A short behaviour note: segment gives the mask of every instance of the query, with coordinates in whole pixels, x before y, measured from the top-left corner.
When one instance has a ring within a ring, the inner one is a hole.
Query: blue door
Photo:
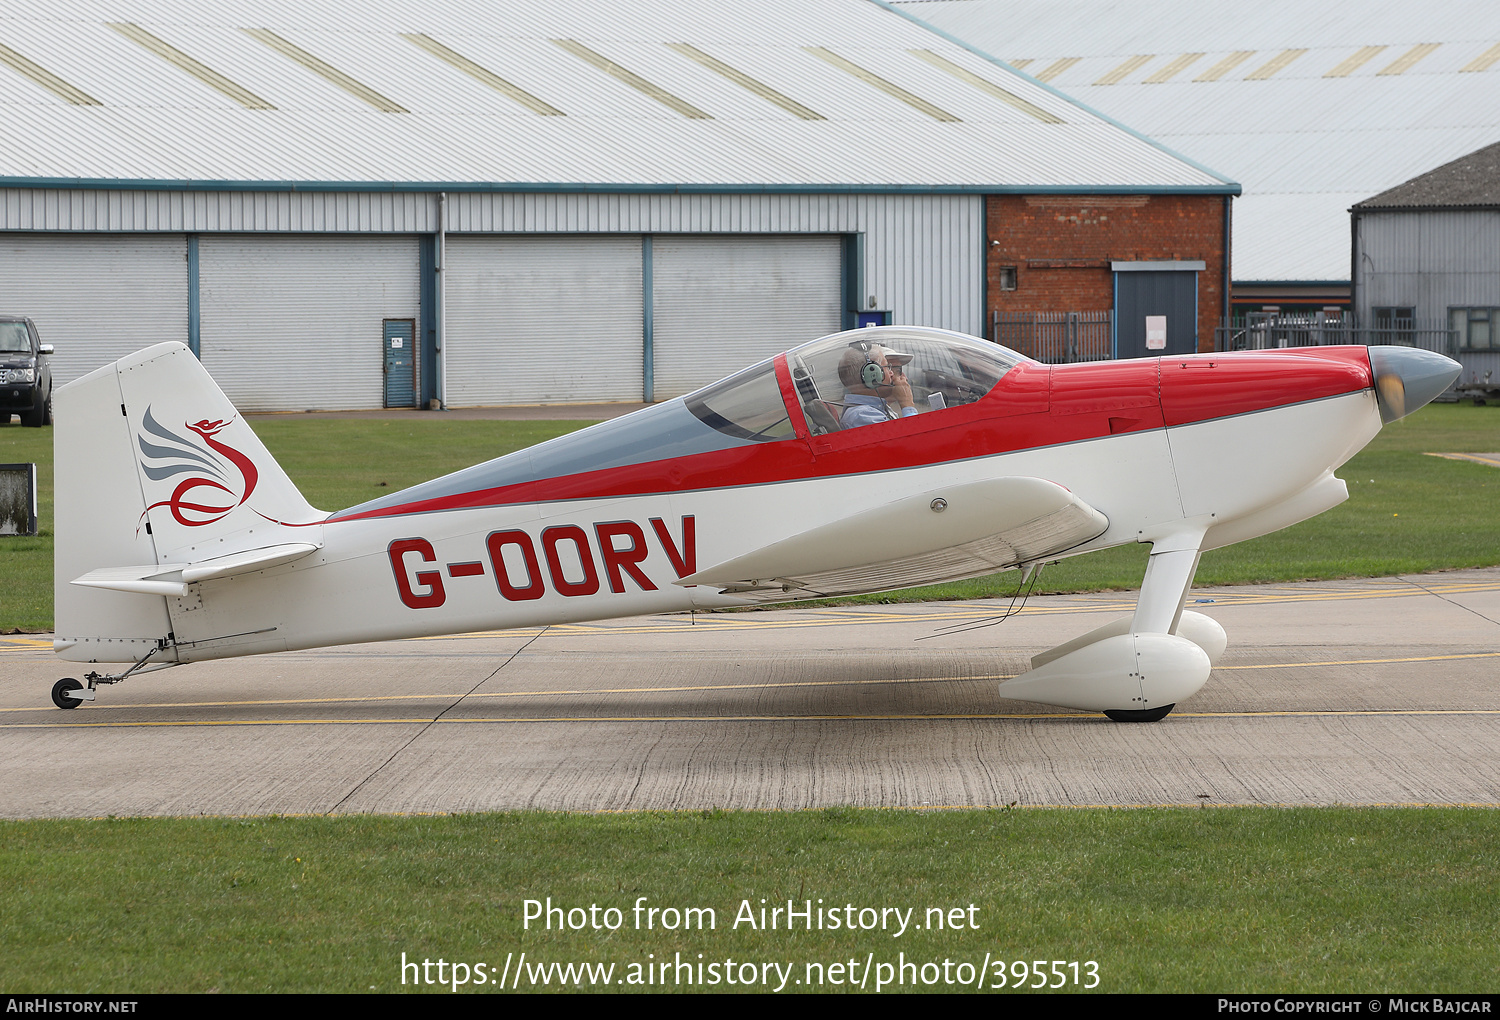
[[[383,322],[384,372],[384,406],[388,408],[416,406],[414,363],[414,349],[415,325],[414,320],[388,320]]]
[[[1189,354],[1197,351],[1197,272],[1190,270],[1116,272],[1116,358],[1132,358]]]

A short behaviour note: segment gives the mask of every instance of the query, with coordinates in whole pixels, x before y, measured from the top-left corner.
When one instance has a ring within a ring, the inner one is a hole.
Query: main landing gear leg
[[[1152,722],[1164,718],[1179,702],[1202,687],[1224,645],[1224,631],[1211,619],[1182,609],[1197,566],[1204,530],[1187,529],[1155,539],[1134,615],[1118,619],[1033,658],[1032,669],[999,685],[1002,696],[1099,712],[1119,722]]]
[[[181,664],[176,662],[167,662],[148,664],[153,657],[169,646],[164,641],[122,673],[107,675],[92,671],[85,676],[86,685],[73,678],[60,679],[52,688],[52,700],[59,709],[74,709],[84,701],[95,701],[97,686],[117,683],[139,672],[153,672],[174,667]]]
[[[1182,616],[1184,603],[1191,586],[1201,555],[1202,533],[1172,537],[1153,544],[1130,630],[1132,634],[1176,634]],[[1172,703],[1132,709],[1108,709],[1103,713],[1115,722],[1154,722],[1165,718],[1175,707],[1175,699]],[[1141,701],[1148,701],[1148,680],[1143,671]]]

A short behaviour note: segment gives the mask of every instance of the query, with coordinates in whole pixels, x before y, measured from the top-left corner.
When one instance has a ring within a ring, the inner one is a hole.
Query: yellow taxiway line
[[[733,722],[972,721],[1009,720],[1013,721],[1068,720],[1107,723],[1101,714],[1082,712],[1064,713],[911,713],[907,714],[711,715],[572,716],[439,718],[418,716],[366,719],[149,720],[112,722],[56,722],[0,724],[0,730],[75,728],[102,729],[131,728],[343,725],[358,726],[385,725],[556,724],[602,723],[729,723]],[[1173,713],[1171,719],[1246,719],[1287,717],[1316,718],[1442,716],[1500,717],[1500,709],[1486,710],[1361,709],[1357,710],[1284,710],[1272,711]]]
[[[978,621],[1003,615],[1005,610],[991,604],[983,609],[955,608],[937,612],[908,612],[885,606],[878,609],[839,607],[803,611],[817,616],[793,620],[767,619],[761,612],[707,613],[685,622],[654,620],[638,622],[607,621],[484,631],[408,639],[415,641],[444,641],[536,636],[545,630],[564,635],[648,634],[690,632],[698,628],[751,631],[755,630],[948,621]],[[1265,591],[1263,586],[1253,593],[1213,591],[1187,601],[1187,607],[1210,604],[1216,607],[1397,598],[1427,595],[1450,595],[1500,590],[1500,581],[1417,584],[1413,582],[1373,589],[1355,585],[1306,591]],[[1012,611],[1014,615],[1036,616],[1070,614],[1126,613],[1134,610],[1136,592],[1073,595],[1066,605],[1026,605]],[[51,638],[0,637],[0,653],[51,649]],[[991,597],[992,604],[1007,601],[1007,595]],[[1066,598],[1070,596],[1044,596],[1048,598]]]
[[[1494,453],[1479,454],[1473,453],[1459,453],[1427,452],[1425,455],[1447,459],[1472,462],[1500,468],[1500,454]]]
[[[90,706],[89,711],[109,711],[176,708],[244,707],[308,705],[346,705],[397,702],[466,700],[512,698],[574,697],[588,696],[789,689],[1005,681],[1017,674],[977,674],[958,676],[876,679],[800,681],[609,688],[572,688],[516,691],[475,692],[461,696],[456,692],[314,698],[115,704]],[[1216,671],[1348,666],[1500,658],[1500,652],[1479,652],[1405,657],[1374,658],[1215,666]],[[23,712],[58,712],[54,706],[0,707],[0,714]],[[1041,718],[1033,714],[1022,714],[1015,718]],[[1011,718],[1007,715],[988,715],[983,718]],[[1239,715],[1257,713],[1229,713]]]

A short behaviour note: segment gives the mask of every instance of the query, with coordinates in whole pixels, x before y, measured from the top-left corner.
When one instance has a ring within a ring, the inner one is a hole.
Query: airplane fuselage
[[[190,661],[297,648],[745,605],[752,600],[707,586],[674,583],[700,569],[880,505],[989,478],[1030,477],[1055,482],[1109,518],[1104,532],[1058,555],[1070,555],[1197,530],[1206,549],[1282,528],[1337,503],[1346,493],[1331,472],[1367,443],[1382,424],[1364,348],[1330,348],[1305,352],[1199,356],[1051,367],[1027,361],[1006,374],[984,398],[970,405],[866,427],[718,450],[546,477],[545,460],[591,440],[587,430],[537,448],[536,468],[504,484],[405,500],[401,494],[315,522],[288,522],[283,529],[322,541],[314,555],[256,573],[200,583],[186,597],[167,599],[176,659]],[[900,536],[869,534],[874,559]],[[60,649],[66,657],[92,658],[83,644]]]

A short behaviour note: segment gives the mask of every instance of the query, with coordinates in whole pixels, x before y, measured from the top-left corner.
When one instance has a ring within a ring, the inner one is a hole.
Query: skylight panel
[[[1440,47],[1439,43],[1417,44],[1392,63],[1378,72],[1379,76],[1400,75]]]
[[[638,91],[690,119],[713,119],[710,115],[580,43],[570,39],[552,39],[554,44]]]
[[[1079,62],[1083,58],[1073,57],[1057,59],[1046,68],[1036,75],[1037,79],[1045,83],[1050,82]]]
[[[109,27],[162,59],[184,71],[248,109],[274,110],[273,105],[144,29],[132,23],[109,23]]]
[[[1285,68],[1301,56],[1308,52],[1307,48],[1286,49],[1256,70],[1247,75],[1245,80],[1267,80]]]
[[[1255,51],[1236,51],[1227,55],[1193,80],[1197,82],[1208,82],[1217,81],[1254,55]]]
[[[1106,86],[1118,83],[1153,59],[1155,55],[1138,55],[1128,58],[1091,84],[1097,86]]]
[[[438,42],[425,34],[417,33],[403,33],[402,37],[432,55],[532,111],[542,116],[565,116],[563,112],[490,71],[486,68]]]
[[[97,100],[20,54],[0,44],[0,61],[73,105],[104,105]]]
[[[241,31],[313,72],[379,110],[392,113],[408,113],[409,111],[312,54],[302,49],[268,29],[243,28]]]
[[[667,43],[668,47],[788,112],[804,120],[826,120],[824,116],[810,109],[745,73],[686,43]]]
[[[1019,70],[1023,70],[1035,61],[1031,58],[1024,58],[1007,61],[1010,66]]]
[[[858,65],[822,47],[806,46],[804,50],[855,77],[890,96],[901,101],[938,121],[949,122],[958,122],[960,118]]]
[[[928,49],[910,50],[913,55],[1044,123],[1064,123],[1061,118],[1012,93],[995,83],[956,64]]]
[[[1500,44],[1496,44],[1459,70],[1463,72],[1477,72],[1486,70],[1500,60]]]
[[[1346,77],[1388,48],[1382,44],[1364,47],[1346,58],[1326,73],[1324,78],[1333,78]]]
[[[1179,56],[1153,74],[1146,78],[1143,82],[1154,84],[1167,82],[1203,57],[1204,53],[1186,53]]]

